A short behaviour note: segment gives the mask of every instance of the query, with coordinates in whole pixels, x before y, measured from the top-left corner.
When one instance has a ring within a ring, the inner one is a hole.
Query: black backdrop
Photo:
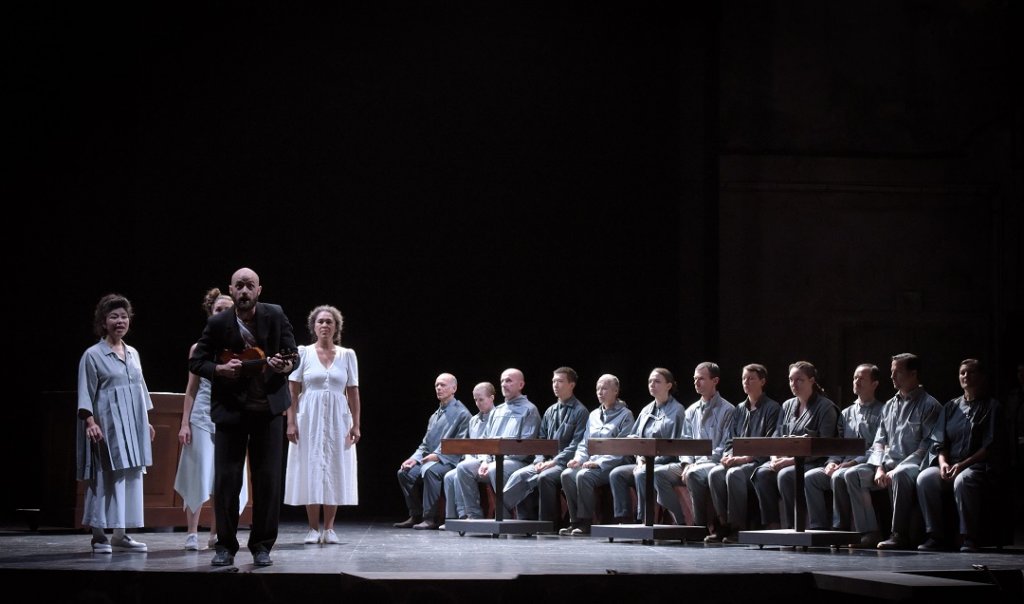
[[[681,342],[679,300],[684,278],[679,244],[699,229],[687,217],[707,201],[684,194],[679,164],[704,152],[699,120],[682,109],[706,92],[679,85],[696,79],[707,44],[707,14],[573,6],[452,6],[435,3],[313,10],[288,6],[209,3],[196,7],[173,3],[161,7],[29,6],[16,15],[15,99],[24,101],[14,119],[16,154],[12,198],[31,215],[16,231],[14,313],[22,335],[46,362],[28,363],[17,423],[26,428],[8,444],[32,456],[48,444],[36,432],[38,391],[74,389],[78,356],[91,342],[91,313],[98,297],[113,290],[131,298],[137,313],[127,341],[139,349],[150,390],[181,392],[186,384],[186,352],[204,325],[199,303],[206,287],[225,287],[232,270],[247,265],[261,274],[264,300],[282,304],[304,341],[306,313],[317,304],[336,304],[346,316],[344,342],[359,354],[364,412],[360,453],[361,507],[346,514],[403,515],[393,471],[417,444],[435,402],[431,385],[438,372],[451,371],[461,380],[458,396],[472,408],[470,388],[513,365],[525,370],[528,394],[542,409],[552,402],[550,370],[565,363],[579,370],[581,400],[593,407],[593,383],[603,371],[623,378],[623,396],[635,410],[647,401],[646,376],[653,366],[667,366],[687,383],[690,368],[714,342]],[[5,509],[38,505],[38,468],[20,464]]]

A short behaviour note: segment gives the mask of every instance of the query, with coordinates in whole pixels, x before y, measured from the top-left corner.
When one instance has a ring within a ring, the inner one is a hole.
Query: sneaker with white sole
[[[216,533],[211,533],[211,535],[209,539],[208,540],[208,546],[210,549],[214,549],[218,542],[218,539]]]
[[[111,540],[111,545],[115,548],[121,551],[146,552],[149,551],[146,544],[135,540],[128,535],[124,535],[124,537],[120,539],[115,538]]]
[[[92,551],[93,553],[108,554],[112,553],[112,548],[110,542],[104,538],[101,542],[94,537],[91,543]]]
[[[320,532],[314,529],[309,529],[304,539],[304,544],[315,544],[319,543],[320,539]]]
[[[188,551],[199,551],[198,537],[197,533],[187,533],[184,549]]]
[[[324,531],[321,539],[323,544],[339,544],[340,540],[336,533],[333,529],[328,529]]]

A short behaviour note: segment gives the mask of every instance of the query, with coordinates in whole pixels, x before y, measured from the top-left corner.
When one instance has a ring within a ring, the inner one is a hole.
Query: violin
[[[242,361],[241,376],[251,376],[259,374],[268,361],[265,353],[260,347],[251,347],[238,352],[227,349],[223,350],[219,355],[218,360],[221,364],[225,364],[234,359]],[[291,349],[282,349],[279,353],[282,360],[289,361],[296,359],[299,356],[297,350]]]

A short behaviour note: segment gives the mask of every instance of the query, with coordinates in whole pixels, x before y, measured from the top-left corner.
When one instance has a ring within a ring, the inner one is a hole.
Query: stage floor
[[[653,544],[588,537],[459,535],[455,533],[392,528],[389,521],[346,522],[335,527],[342,543],[338,545],[304,545],[305,525],[297,523],[283,523],[270,567],[256,568],[244,544],[249,532],[239,534],[244,548],[237,554],[234,567],[218,568],[210,566],[213,550],[183,551],[184,532],[132,532],[134,537],[148,544],[148,553],[91,554],[89,534],[42,530],[37,532],[11,530],[0,533],[0,571],[4,577],[34,577],[37,591],[57,588],[48,582],[103,581],[103,573],[82,575],[77,571],[124,571],[164,576],[154,585],[180,584],[181,576],[243,574],[264,576],[293,575],[307,577],[310,585],[317,581],[311,575],[345,576],[348,580],[429,582],[435,586],[446,581],[484,582],[496,590],[503,582],[530,577],[547,586],[545,595],[557,592],[551,585],[569,586],[582,577],[643,576],[655,592],[655,584],[698,585],[713,577],[717,583],[749,593],[770,593],[766,577],[789,578],[791,587],[796,578],[831,572],[888,573],[918,573],[953,577],[963,573],[998,573],[1019,576],[1024,568],[1024,547],[985,550],[972,554],[815,548],[803,549],[658,541]],[[200,540],[204,547],[209,534],[201,531]],[[511,592],[493,601],[511,601]],[[718,594],[716,601],[730,601]]]

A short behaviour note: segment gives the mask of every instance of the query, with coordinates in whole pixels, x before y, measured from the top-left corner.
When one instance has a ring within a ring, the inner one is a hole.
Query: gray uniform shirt
[[[613,438],[624,437],[630,433],[634,423],[634,415],[622,400],[617,400],[611,409],[605,410],[602,405],[590,412],[587,424],[587,431],[583,440],[576,449],[575,458],[579,463],[590,461],[598,464],[601,470],[621,465],[624,456],[614,455],[590,455],[588,451],[588,443],[591,438]]]
[[[559,452],[553,458],[557,464],[564,467],[572,457],[585,436],[587,428],[588,411],[574,396],[566,401],[559,401],[548,408],[545,412],[540,424],[539,439],[554,439],[558,441]],[[533,463],[541,463],[550,457],[542,455],[537,455]]]
[[[945,452],[948,463],[961,462],[983,448],[988,449],[990,453],[996,440],[996,425],[1001,405],[994,399],[979,399],[969,403],[961,396],[946,403],[944,407],[944,422],[943,439],[938,449]]]
[[[881,419],[883,404],[876,399],[868,403],[862,404],[857,401],[841,411],[838,427],[838,436],[842,438],[861,438],[865,443],[865,454],[857,456],[833,456],[827,461],[838,464],[850,461],[858,463],[865,463],[870,455],[870,450]]]
[[[772,435],[776,428],[781,409],[780,404],[763,393],[758,400],[757,406],[752,411],[749,397],[737,407],[734,417],[733,437],[767,437]],[[732,436],[725,448],[723,455],[734,455],[732,444]],[[761,464],[769,460],[769,455],[755,458],[756,463]]]
[[[923,467],[928,465],[941,437],[939,433],[941,430],[942,406],[926,392],[923,386],[918,386],[904,398],[899,392],[883,406],[881,421],[873,443],[868,463],[877,466],[884,466],[886,471],[890,471],[901,463],[914,464]]]
[[[441,439],[458,438],[466,438],[470,419],[470,412],[459,400],[452,398],[445,406],[440,406],[430,418],[424,438],[411,457],[420,463],[425,456],[432,453],[436,454],[442,462],[454,465],[460,461],[460,455],[441,454]]]
[[[491,412],[485,432],[487,438],[506,438],[529,439],[537,438],[540,427],[541,419],[539,411],[535,405],[524,395],[520,395],[499,405]],[[528,463],[532,457],[528,455],[516,456],[506,455],[506,459],[519,461]],[[493,456],[487,456],[487,461],[493,461]]]
[[[783,403],[774,437],[799,436],[824,437],[835,437],[837,433],[838,410],[834,402],[818,393],[813,393],[804,412],[798,415],[800,400],[795,396]],[[809,457],[804,460],[808,468],[824,464],[826,457]]]
[[[642,409],[636,421],[630,434],[634,436],[646,438],[675,439],[682,438],[685,420],[685,408],[671,395],[663,405],[658,406],[657,401],[653,401]],[[654,459],[656,464],[665,464],[677,462],[679,458],[671,456],[660,456]]]
[[[726,446],[731,444],[734,425],[735,406],[723,398],[717,391],[710,401],[699,400],[691,405],[685,412],[684,429],[684,438],[695,439],[710,439],[712,443],[712,455],[682,456],[678,459],[684,464],[712,462],[717,463],[721,461]]]

